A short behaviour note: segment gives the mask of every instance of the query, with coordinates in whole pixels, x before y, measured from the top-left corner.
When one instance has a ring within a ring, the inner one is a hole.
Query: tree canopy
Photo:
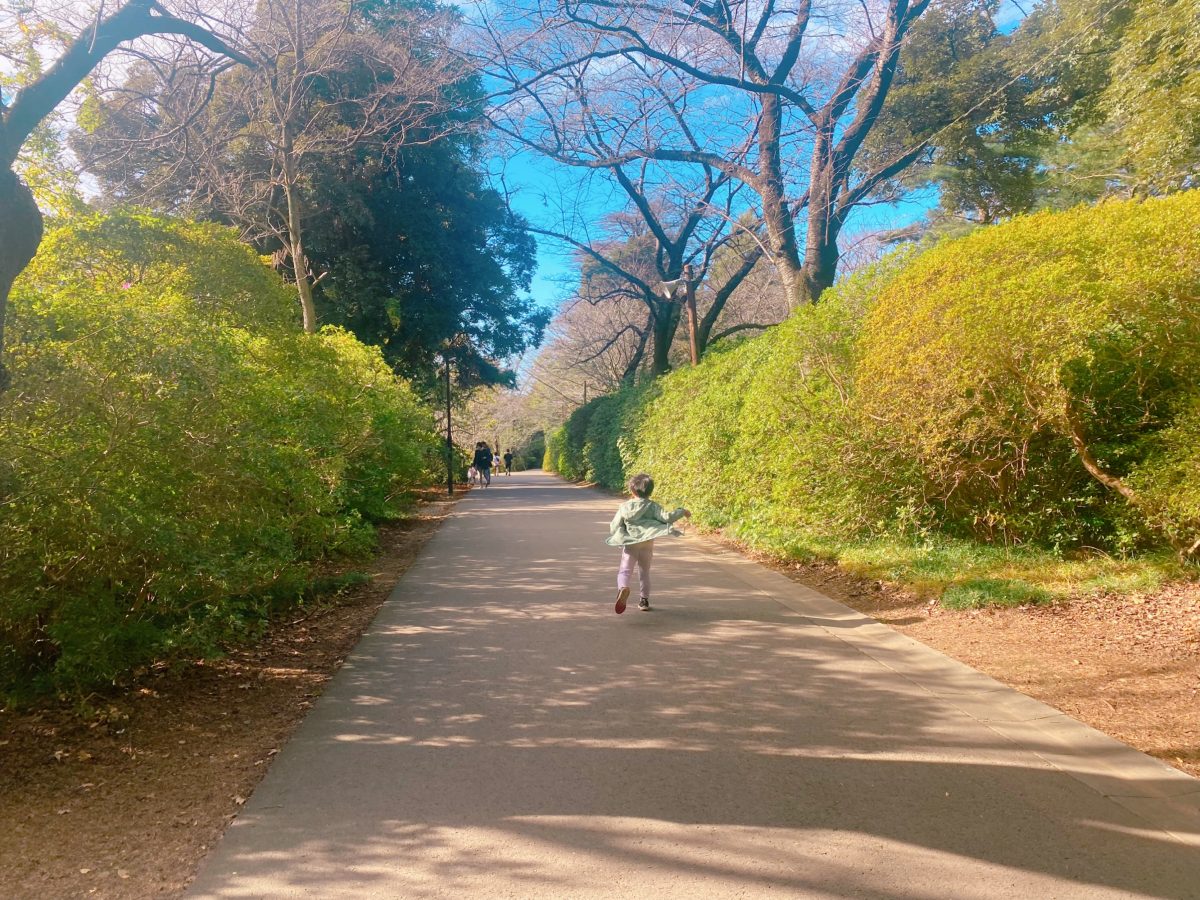
[[[112,201],[138,202],[231,223],[295,281],[307,330],[324,321],[343,324],[365,340],[380,345],[397,370],[415,378],[427,376],[434,358],[452,348],[464,383],[504,380],[502,361],[537,343],[546,318],[525,296],[535,260],[533,243],[499,194],[485,183],[478,144],[480,82],[450,47],[456,27],[454,12],[436,5],[383,2],[346,5],[330,0],[272,0],[246,25],[245,36],[262,62],[249,71],[143,64],[135,67],[116,90],[90,104],[87,131],[75,143]]]

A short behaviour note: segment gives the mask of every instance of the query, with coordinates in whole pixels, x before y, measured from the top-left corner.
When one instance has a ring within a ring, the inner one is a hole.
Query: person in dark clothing
[[[491,470],[494,460],[493,453],[485,442],[477,442],[474,456],[472,464],[480,473],[484,487],[490,486]]]
[[[511,475],[512,469],[513,454],[511,450],[506,451],[503,457],[506,475]]]

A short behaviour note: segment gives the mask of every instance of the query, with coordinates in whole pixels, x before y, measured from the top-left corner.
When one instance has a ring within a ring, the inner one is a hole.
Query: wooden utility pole
[[[693,279],[693,270],[691,265],[684,265],[683,276],[686,295],[686,303],[689,337],[689,347],[692,366],[699,364],[699,353],[697,333],[697,314],[695,294],[697,285]]]

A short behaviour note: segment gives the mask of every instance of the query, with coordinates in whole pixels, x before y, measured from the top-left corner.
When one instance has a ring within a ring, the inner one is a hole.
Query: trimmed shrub
[[[821,305],[799,309],[788,321],[758,337],[708,353],[699,367],[682,370],[661,381],[656,398],[637,414],[630,465],[653,473],[666,497],[685,499],[699,523],[729,528],[746,538],[859,533],[893,523],[897,488],[888,479],[905,470],[902,464],[885,465],[881,452],[867,441],[853,401],[855,350],[860,323],[880,284],[890,278],[902,260],[898,256],[863,272],[825,293]]]
[[[633,420],[646,404],[646,388],[630,386],[612,394],[597,397],[577,409],[560,428],[554,430],[546,438],[545,470],[559,473],[568,479],[592,481],[612,490],[622,491],[625,480],[625,461],[632,451]]]
[[[541,467],[546,471],[562,474],[560,464],[565,436],[565,429],[560,426],[545,435],[545,448]]]
[[[1054,553],[1082,545],[1122,551],[1169,541],[1186,556],[1200,550],[1200,192],[1158,201],[1118,203],[1017,219],[911,255],[899,254],[835,286],[816,307],[801,308],[786,322],[751,340],[710,351],[699,366],[678,370],[650,385],[592,401],[549,438],[547,457],[567,477],[588,477],[618,489],[627,473],[644,470],[656,477],[658,499],[688,504],[700,524],[722,527],[754,544],[799,557],[845,554],[852,542],[872,539],[892,557],[900,544],[953,549],[924,556],[951,561],[986,543],[1040,547]],[[979,577],[956,585],[947,602],[962,605],[1041,602],[1046,596],[1020,579]],[[940,570],[932,580],[942,586],[959,577]]]
[[[373,522],[399,514],[406,490],[427,480],[427,454],[436,448],[427,413],[378,353],[337,328],[306,336],[296,330],[293,293],[230,230],[127,214],[83,219],[49,234],[12,296],[9,358],[14,386],[0,398],[0,692],[30,688],[77,690],[112,680],[145,662],[179,653],[202,653],[257,628],[274,605],[296,601],[307,583],[313,562],[330,553],[358,553],[373,545]]]
[[[596,406],[588,423],[583,450],[587,479],[615,492],[624,492],[627,479],[633,472],[627,471],[626,463],[636,458],[636,425],[648,403],[648,394],[652,389],[653,383],[640,386],[628,386],[615,393],[598,398]]]
[[[620,491],[625,479],[620,449],[621,419],[630,391],[622,391],[597,398],[585,433],[582,454],[586,479],[611,490]]]
[[[935,247],[915,258],[881,293],[864,326],[856,381],[858,406],[875,428],[876,440],[919,466],[923,494],[947,523],[981,537],[1073,543],[1120,544],[1124,499],[1132,500],[1138,516],[1171,534],[1183,527],[1163,503],[1147,505],[1124,480],[1136,469],[1146,470],[1160,433],[1200,384],[1200,191],[1164,199],[1119,203],[1025,217]]]
[[[589,421],[598,405],[603,401],[603,397],[592,400],[575,410],[561,427],[553,432],[547,441],[547,469],[558,473],[571,480],[583,480],[587,478],[588,472],[584,449]]]
[[[684,497],[699,523],[730,527],[744,536],[805,532],[848,534],[892,525],[896,506],[891,502],[902,489],[883,484],[883,477],[904,469],[903,465],[884,465],[881,452],[865,443],[852,401],[856,340],[864,312],[882,284],[902,264],[902,255],[862,272],[828,292],[819,306],[800,309],[789,321],[757,337],[711,349],[699,366],[680,369],[667,377],[593,400],[548,438],[547,464],[568,477],[587,478],[619,492],[631,473],[644,470],[655,476],[658,496],[677,500]]]
[[[845,281],[762,336],[708,353],[701,365],[592,402],[550,438],[563,473],[618,488],[627,474],[641,469],[655,476],[661,502],[688,504],[700,523],[724,528],[757,546],[798,557],[852,557],[865,547],[882,553],[863,570],[887,572],[890,558],[915,581],[947,587],[947,606],[1026,604],[1047,599],[1042,588],[1003,574],[1013,545],[1028,544],[1013,572],[1055,555],[1083,545],[1121,552],[1170,543],[1186,559],[1200,552],[1200,191],[1142,203],[1118,203],[1022,218],[914,253],[897,255]],[[982,559],[966,582],[953,572],[954,562],[973,555]]]
[[[1150,524],[1166,535],[1184,558],[1196,559],[1200,552],[1200,393],[1185,403],[1172,425],[1149,440],[1145,447],[1145,459],[1134,468],[1129,480],[1141,500],[1143,509]]]

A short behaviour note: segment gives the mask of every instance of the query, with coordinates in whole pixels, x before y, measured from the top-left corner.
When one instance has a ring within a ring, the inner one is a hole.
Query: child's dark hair
[[[629,492],[643,499],[648,499],[652,493],[654,488],[654,481],[649,475],[643,473],[632,476],[628,481],[627,486]]]

